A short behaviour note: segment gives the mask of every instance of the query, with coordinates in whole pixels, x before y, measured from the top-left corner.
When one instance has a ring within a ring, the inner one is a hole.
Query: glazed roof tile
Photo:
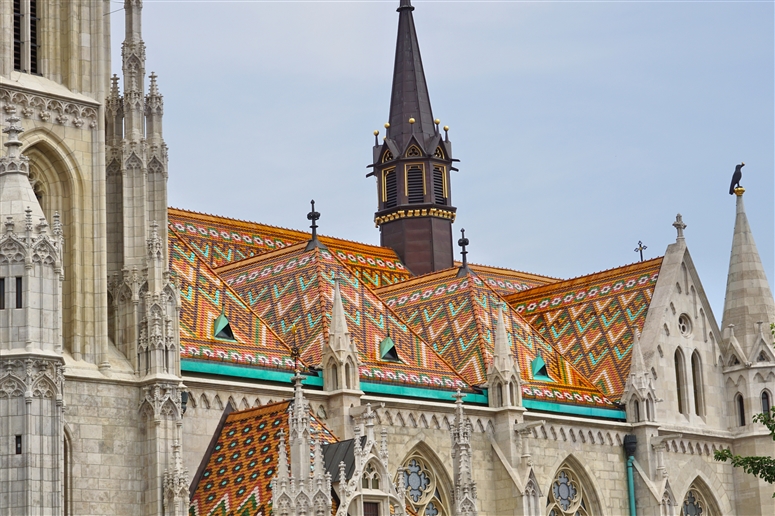
[[[472,385],[486,384],[487,369],[494,353],[494,334],[499,305],[504,304],[503,299],[473,272],[458,278],[458,268],[452,268],[377,290],[388,306],[392,307],[405,321],[422,335]],[[612,402],[544,339],[514,310],[507,306],[504,312],[508,319],[505,324],[514,354],[518,359],[523,381],[523,398],[600,408],[614,408]],[[531,363],[539,354],[544,358],[551,382],[532,378]]]
[[[504,296],[536,287],[558,282],[561,279],[498,267],[469,263],[469,268],[475,272],[477,276],[496,292],[500,295]],[[461,263],[456,261],[455,265],[460,267]]]
[[[234,514],[263,515],[271,514],[271,482],[278,467],[277,454],[281,432],[285,433],[287,442],[289,431],[289,413],[292,401],[283,401],[256,408],[230,413],[216,433],[217,439],[209,455],[202,458],[205,465],[195,485],[189,512],[190,516],[230,515]],[[338,442],[336,437],[310,412],[310,422],[313,435],[326,443]]]
[[[290,349],[272,329],[245,305],[238,295],[184,242],[173,232],[169,232],[170,269],[177,280],[180,291],[180,338],[181,358],[235,363],[255,367],[293,371],[295,365],[290,357]],[[227,317],[234,335],[235,341],[215,338],[215,321],[222,313]]]
[[[334,278],[338,279],[350,337],[359,351],[361,360],[360,373],[362,381],[386,383],[435,389],[471,389],[466,383],[444,359],[392,310],[386,305],[374,291],[329,251],[316,247],[307,251],[305,242],[284,249],[218,268],[217,272],[240,296],[257,313],[288,342],[295,338],[301,348],[301,356],[306,364],[316,365],[321,363],[323,345],[327,341],[333,304]],[[389,335],[394,342],[400,362],[381,360],[380,343]],[[295,324],[296,330],[295,337],[291,333]]]
[[[632,326],[642,332],[662,262],[662,257],[536,288],[508,296],[506,301],[521,315],[572,364],[614,401],[620,400],[630,368],[633,339]]]
[[[204,214],[169,207],[168,212],[169,228],[190,245],[208,264],[214,268],[310,240],[310,233],[251,222]],[[410,278],[411,274],[392,249],[323,236],[318,239],[335,254],[363,281],[374,287],[390,284]]]

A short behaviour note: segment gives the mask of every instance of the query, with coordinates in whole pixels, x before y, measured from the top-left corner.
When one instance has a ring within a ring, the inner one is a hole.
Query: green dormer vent
[[[540,354],[531,362],[531,370],[533,379],[542,381],[553,382],[554,380],[549,377],[546,364],[544,360]]]
[[[223,311],[216,319],[214,323],[214,337],[221,340],[236,341],[228,320]]]
[[[400,362],[394,342],[389,335],[380,342],[380,355],[381,359],[385,361]]]

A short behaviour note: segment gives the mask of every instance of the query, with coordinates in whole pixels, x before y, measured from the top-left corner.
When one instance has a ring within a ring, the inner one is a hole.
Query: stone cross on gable
[[[677,213],[675,222],[671,225],[676,228],[677,232],[677,239],[684,239],[684,235],[683,230],[687,227],[685,223],[683,223],[682,219],[682,215],[679,213]]]

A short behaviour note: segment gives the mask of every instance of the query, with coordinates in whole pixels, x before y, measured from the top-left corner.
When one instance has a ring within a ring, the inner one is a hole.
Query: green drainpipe
[[[627,458],[627,473],[629,508],[630,516],[637,516],[634,482],[633,465],[635,458],[635,453],[637,442],[636,436],[628,434],[624,438],[624,447]]]

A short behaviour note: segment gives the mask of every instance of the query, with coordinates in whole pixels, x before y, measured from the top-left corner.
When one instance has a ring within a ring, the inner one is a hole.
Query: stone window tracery
[[[365,489],[380,490],[380,476],[376,469],[373,466],[370,462],[365,469],[362,478],[362,487]]]
[[[704,497],[693,484],[687,492],[681,507],[681,516],[715,516],[709,507]]]
[[[447,498],[439,484],[437,476],[430,465],[419,454],[413,454],[404,463],[403,471],[407,502],[418,515],[425,516],[449,516],[450,514],[447,503]]]
[[[574,472],[568,467],[564,465],[558,472],[550,487],[547,503],[548,511],[548,516],[589,516],[582,486]]]

